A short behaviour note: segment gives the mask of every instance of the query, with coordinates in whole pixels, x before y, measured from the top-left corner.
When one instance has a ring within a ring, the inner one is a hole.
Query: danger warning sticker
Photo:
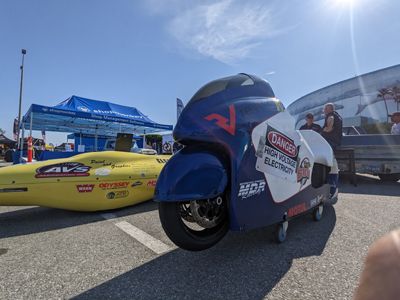
[[[257,164],[256,166],[257,170],[286,179],[296,182],[297,179],[296,172],[298,153],[298,148],[292,139],[270,126],[268,125],[266,135],[261,138],[260,141],[257,152]]]

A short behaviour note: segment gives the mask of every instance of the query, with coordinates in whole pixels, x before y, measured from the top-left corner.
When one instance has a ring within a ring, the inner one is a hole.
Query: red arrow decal
[[[229,112],[230,114],[229,119],[219,114],[214,113],[206,116],[205,119],[209,121],[216,120],[216,125],[220,127],[232,135],[235,135],[236,123],[236,115],[234,105],[230,105],[229,108]]]

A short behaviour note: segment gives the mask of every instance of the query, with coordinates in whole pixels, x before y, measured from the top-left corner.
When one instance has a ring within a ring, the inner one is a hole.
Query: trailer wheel
[[[312,214],[313,218],[313,220],[317,222],[321,220],[322,219],[323,209],[323,205],[320,205],[314,209]]]
[[[277,225],[276,235],[275,238],[277,243],[283,243],[285,241],[287,234],[288,222],[286,221]]]
[[[381,180],[385,182],[398,182],[396,181],[400,180],[400,173],[394,173],[390,174],[378,174],[378,175],[380,179]]]

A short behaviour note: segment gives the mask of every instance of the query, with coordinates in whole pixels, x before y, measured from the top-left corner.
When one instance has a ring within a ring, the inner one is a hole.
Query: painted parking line
[[[168,252],[172,250],[172,248],[161,241],[148,234],[130,223],[126,221],[122,221],[118,222],[113,222],[117,227],[126,233],[145,246],[157,254],[162,254]],[[118,218],[116,215],[109,213],[101,214],[104,219],[110,220]]]

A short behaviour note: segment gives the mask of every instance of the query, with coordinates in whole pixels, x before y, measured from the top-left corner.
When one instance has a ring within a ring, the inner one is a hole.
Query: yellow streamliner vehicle
[[[148,155],[132,153],[108,151],[110,152],[96,152],[81,154],[65,159],[60,159],[21,165],[5,167],[0,169],[0,206],[40,206],[80,211],[96,211],[112,209],[128,206],[152,199],[158,175],[170,156],[164,155]]]

